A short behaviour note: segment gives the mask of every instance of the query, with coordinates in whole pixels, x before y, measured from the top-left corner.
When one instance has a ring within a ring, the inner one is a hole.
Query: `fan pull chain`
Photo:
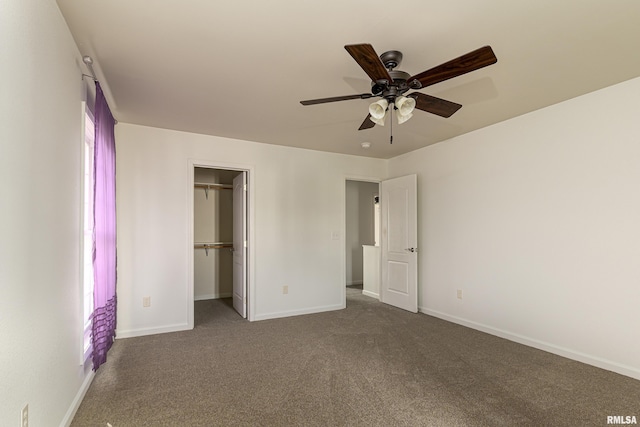
[[[390,144],[393,144],[393,113],[396,108],[395,105],[395,103],[391,103],[390,110]]]

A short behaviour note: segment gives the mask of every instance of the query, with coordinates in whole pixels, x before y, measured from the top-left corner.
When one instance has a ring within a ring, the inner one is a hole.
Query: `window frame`
[[[81,342],[81,364],[86,364],[92,355],[91,336],[91,315],[93,311],[93,288],[94,284],[93,271],[93,212],[94,178],[95,120],[94,115],[87,102],[82,101],[81,136],[81,169],[80,221],[80,313],[82,321]]]

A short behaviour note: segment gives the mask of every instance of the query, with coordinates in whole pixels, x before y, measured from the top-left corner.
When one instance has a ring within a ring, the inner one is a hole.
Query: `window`
[[[93,246],[94,218],[93,214],[94,190],[94,145],[95,135],[94,116],[85,104],[83,122],[84,143],[83,150],[84,154],[83,169],[83,229],[82,252],[82,266],[83,288],[82,298],[83,302],[83,354],[82,363],[85,363],[92,353],[91,342],[91,317],[94,310],[94,295]]]

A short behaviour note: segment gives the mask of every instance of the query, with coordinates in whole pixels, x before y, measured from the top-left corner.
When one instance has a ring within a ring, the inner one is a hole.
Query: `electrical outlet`
[[[21,417],[21,427],[28,427],[29,423],[29,411],[28,404],[27,404],[22,408]]]
[[[148,296],[144,297],[143,298],[143,307],[150,307],[151,305],[150,297]]]
[[[457,291],[457,298],[459,299],[463,299],[463,291],[459,289]]]
[[[288,294],[288,285],[284,285],[282,288],[282,293],[284,294]]]

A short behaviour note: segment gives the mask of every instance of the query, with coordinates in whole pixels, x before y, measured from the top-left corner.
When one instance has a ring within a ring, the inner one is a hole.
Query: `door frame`
[[[378,184],[379,191],[382,180],[384,179],[377,177],[350,175],[343,175],[342,196],[342,222],[343,226],[341,251],[342,253],[341,257],[342,261],[341,275],[342,279],[341,294],[342,308],[346,308],[346,237],[347,227],[346,204],[346,189],[347,181],[369,182]]]
[[[246,282],[247,314],[247,319],[252,322],[255,318],[255,284],[254,280],[255,274],[255,219],[254,212],[255,198],[254,185],[255,179],[253,165],[232,163],[195,159],[189,159],[187,167],[187,185],[186,189],[187,199],[187,222],[188,238],[185,246],[188,260],[187,283],[186,289],[187,299],[187,322],[189,330],[194,328],[194,220],[194,180],[195,168],[201,168],[243,171],[247,173],[247,204],[246,208],[247,222],[247,278]]]

